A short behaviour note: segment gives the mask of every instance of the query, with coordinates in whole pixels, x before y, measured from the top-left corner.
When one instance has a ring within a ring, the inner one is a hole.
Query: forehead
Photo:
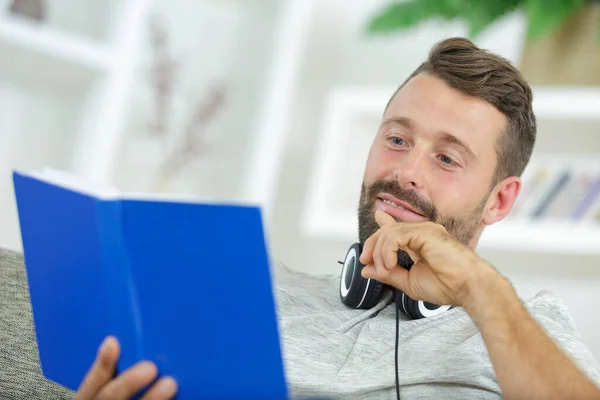
[[[435,138],[448,133],[469,144],[476,155],[483,155],[495,150],[496,141],[505,128],[506,117],[491,104],[484,100],[478,98],[467,96],[449,86],[439,78],[424,73],[418,75],[409,81],[395,96],[391,101],[384,114],[384,120],[399,118],[408,118],[413,122],[414,128],[418,133]]]

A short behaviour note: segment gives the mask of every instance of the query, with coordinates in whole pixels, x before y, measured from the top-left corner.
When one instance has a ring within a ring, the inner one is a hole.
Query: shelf
[[[5,16],[0,16],[0,52],[2,59],[0,66],[0,71],[5,77],[31,84],[39,84],[62,88],[87,82],[90,78],[108,71],[113,62],[109,47],[85,38],[65,33],[41,24],[18,17]]]
[[[538,222],[526,221],[505,220],[485,228],[476,250],[504,250],[556,254],[600,254],[600,224],[587,223],[577,224],[561,221],[542,221]],[[334,215],[329,218],[323,217],[312,219],[305,227],[305,234],[312,237],[327,240],[356,241],[358,236],[356,215]]]
[[[534,92],[534,99],[533,104],[535,115],[539,118],[591,120],[600,120],[600,87],[567,87],[563,88],[555,87],[545,87],[543,88],[533,88]]]
[[[567,221],[528,221],[506,220],[486,228],[479,241],[478,249],[491,250],[502,250],[538,252],[557,254],[600,254],[600,224],[588,223],[571,223]]]

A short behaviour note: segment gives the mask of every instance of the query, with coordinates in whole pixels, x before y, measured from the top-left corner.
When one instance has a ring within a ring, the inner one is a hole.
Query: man
[[[600,399],[600,369],[597,362],[582,343],[564,304],[552,294],[542,293],[523,304],[508,281],[473,251],[483,228],[507,216],[522,186],[519,178],[528,161],[535,141],[536,124],[531,105],[532,92],[515,68],[501,58],[479,49],[466,39],[449,39],[434,46],[427,61],[392,95],[370,149],[359,204],[359,235],[363,250],[360,259],[366,265],[361,274],[400,289],[414,299],[457,306],[432,318],[412,320],[403,315],[399,325],[399,385],[401,399],[457,398],[565,398]],[[292,272],[277,264],[275,278],[286,371],[293,395],[360,399],[395,398],[395,312],[391,289],[387,289],[376,307],[366,310],[349,309],[340,302],[338,291],[339,277],[314,277]],[[114,377],[113,373],[120,349],[114,338],[106,338],[75,399],[125,399],[151,383],[143,399],[170,399],[177,390],[177,383],[167,376],[156,381],[156,366],[145,361]],[[0,351],[0,361],[12,359],[7,372],[0,372],[0,388],[10,387],[12,396],[59,398],[70,394],[43,380],[39,375],[28,307],[24,302],[16,309],[12,298],[13,310],[0,342],[13,341]],[[24,296],[24,277],[18,256],[11,255],[2,271],[13,271],[8,279],[18,279],[17,292]]]

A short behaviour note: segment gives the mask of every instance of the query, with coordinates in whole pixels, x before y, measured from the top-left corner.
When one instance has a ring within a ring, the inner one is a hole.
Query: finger
[[[126,370],[104,387],[98,395],[98,399],[114,400],[121,399],[128,399],[145,387],[154,381],[158,373],[157,368],[155,364],[147,361],[141,361]]]
[[[388,232],[387,230],[382,229],[380,234],[374,247],[372,258],[373,258],[373,262],[377,270],[378,276],[385,271],[383,256],[382,258],[382,248],[383,242],[385,242],[387,238]]]
[[[163,377],[158,380],[144,395],[140,400],[160,400],[169,399],[173,398],[176,394],[178,390],[178,386],[176,382],[173,378],[169,377]]]
[[[397,234],[398,235],[402,233],[397,230],[392,230],[384,239],[380,249],[383,268],[390,270],[398,266],[398,253],[399,247],[396,238]]]
[[[413,247],[411,242],[416,232],[420,229],[419,226],[410,225],[406,225],[398,227],[394,236],[395,242],[390,245],[389,250],[395,255],[397,263],[397,252],[401,250],[407,253],[414,264],[418,262],[421,258],[420,253],[412,248]]]
[[[363,278],[370,279],[377,279],[377,271],[374,265],[372,264],[368,264],[361,270],[361,274]]]
[[[395,268],[398,264],[398,251],[402,250],[408,253],[413,262],[417,262],[421,258],[419,252],[411,242],[415,236],[422,230],[422,226],[415,224],[397,224],[390,229],[385,231],[386,238],[381,244],[381,250],[382,265],[389,270]]]
[[[375,217],[376,221],[380,227],[389,226],[397,224],[396,220],[390,215],[386,213],[383,210],[379,209],[375,211]]]
[[[395,268],[389,271],[383,276],[381,274],[377,275],[377,280],[385,284],[392,286],[401,290],[406,293],[409,297],[413,297],[410,288],[410,275],[409,271],[403,268]],[[373,272],[370,270],[366,272],[368,276]]]
[[[114,337],[108,335],[102,343],[99,348],[95,361],[84,378],[75,395],[73,400],[83,400],[92,399],[100,390],[114,375],[117,361],[119,357],[120,349],[118,342]]]
[[[435,270],[436,266],[440,265],[440,262],[444,263],[450,254],[448,244],[455,242],[452,240],[447,242],[446,238],[451,238],[448,234],[442,232],[443,228],[439,225],[428,222],[425,223],[405,225],[402,234],[398,236],[398,243],[400,248],[408,253],[412,260],[416,263],[421,260],[428,264]]]
[[[373,250],[381,231],[377,231],[371,236],[367,239],[363,245],[362,252],[359,258],[360,262],[364,265],[369,265],[372,261]]]

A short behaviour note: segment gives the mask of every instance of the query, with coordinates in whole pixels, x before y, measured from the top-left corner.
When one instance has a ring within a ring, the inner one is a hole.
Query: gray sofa
[[[0,249],[0,399],[4,400],[39,399],[49,400],[58,399],[73,399],[73,392],[44,378],[41,372],[33,324],[26,273],[22,255],[11,251]]]

